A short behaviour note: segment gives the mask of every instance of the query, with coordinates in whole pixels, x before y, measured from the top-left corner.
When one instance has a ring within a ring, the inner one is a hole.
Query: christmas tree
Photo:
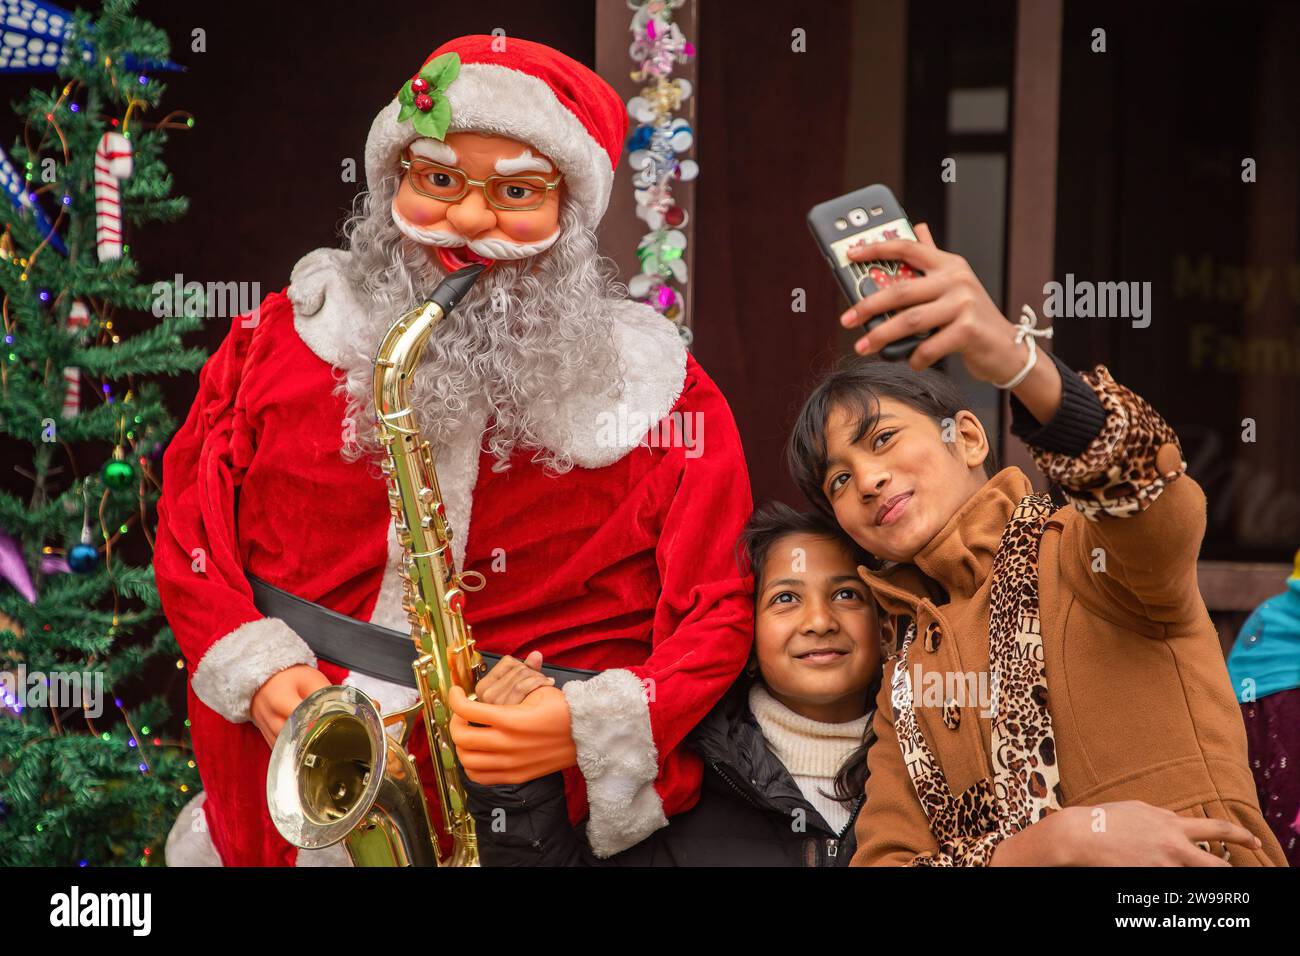
[[[143,223],[175,220],[184,214],[188,200],[170,196],[172,179],[161,157],[168,130],[192,127],[193,119],[177,112],[155,120],[165,88],[153,74],[173,68],[166,34],[132,14],[134,0],[107,0],[98,17],[37,3],[5,3],[0,70],[49,73],[53,88],[35,88],[18,104],[13,145],[0,159],[0,174],[10,202],[0,201],[0,275],[4,339],[0,354],[0,444],[5,462],[18,462],[0,498],[0,865],[160,865],[167,830],[198,781],[184,726],[158,694],[159,672],[175,674],[184,664],[161,615],[150,562],[161,449],[175,428],[154,378],[196,370],[206,356],[182,345],[182,334],[199,327],[202,305],[156,318],[154,284],[140,281],[126,240]]]

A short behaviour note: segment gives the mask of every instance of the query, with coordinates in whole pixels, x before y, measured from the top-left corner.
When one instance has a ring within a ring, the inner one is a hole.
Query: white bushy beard
[[[495,421],[481,445],[496,458],[495,470],[504,469],[517,448],[534,450],[533,460],[561,474],[574,466],[568,455],[545,447],[541,432],[567,437],[563,428],[554,427],[567,396],[578,391],[621,396],[624,371],[613,338],[613,301],[627,296],[611,261],[599,256],[595,234],[585,226],[568,198],[562,203],[558,237],[537,257],[501,260],[484,274],[429,338],[409,394],[422,433],[436,451],[457,435],[477,407]],[[390,211],[401,177],[388,176],[376,191],[360,192],[344,229],[350,248],[349,278],[366,312],[357,316],[355,345],[336,368],[337,394],[348,398],[346,416],[354,423],[355,441],[344,441],[343,456],[349,462],[382,453],[374,431],[373,358],[385,333],[399,316],[424,303],[446,273],[425,247],[404,235]]]

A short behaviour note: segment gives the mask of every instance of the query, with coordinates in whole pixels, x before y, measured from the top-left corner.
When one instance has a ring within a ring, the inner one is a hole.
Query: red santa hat
[[[448,53],[459,58],[459,73],[444,88],[427,91],[434,101],[443,97],[451,110],[446,132],[470,130],[506,136],[524,142],[550,157],[564,175],[567,188],[591,229],[600,221],[607,205],[614,173],[627,133],[627,114],[623,102],[611,86],[584,65],[543,44],[506,36],[472,35],[448,41],[433,52],[424,64]],[[409,118],[399,123],[403,92],[408,102],[412,96],[409,79],[373,122],[366,144],[366,172],[368,187],[374,191],[384,176],[397,170],[402,149],[423,136]]]

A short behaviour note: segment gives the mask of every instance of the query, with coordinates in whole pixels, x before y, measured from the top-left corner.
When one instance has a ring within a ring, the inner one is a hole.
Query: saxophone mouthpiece
[[[476,263],[460,269],[450,274],[440,283],[432,294],[431,300],[441,308],[444,314],[449,314],[487,268],[485,265]]]

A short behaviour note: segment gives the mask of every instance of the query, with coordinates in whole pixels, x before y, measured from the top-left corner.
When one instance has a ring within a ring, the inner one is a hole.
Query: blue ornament
[[[637,150],[646,148],[652,138],[654,130],[652,126],[646,125],[641,125],[636,128],[633,133],[628,142],[627,147],[629,151]]]
[[[99,561],[99,554],[96,548],[89,544],[81,543],[73,547],[68,555],[68,564],[72,571],[79,574],[89,574],[97,568]]]
[[[22,213],[29,213],[40,235],[49,238],[51,244],[63,254],[67,255],[67,249],[58,233],[54,231],[52,222],[46,217],[42,209],[27,193],[24,177],[19,173],[3,149],[0,149],[0,188],[5,191],[13,205]]]
[[[3,15],[3,25],[0,29],[0,72],[55,72],[65,56],[64,44],[71,25],[72,15],[65,9],[35,0],[3,0],[0,4],[0,11]]]
[[[29,72],[54,74],[69,55],[67,44],[71,34],[72,14],[65,9],[42,0],[0,0],[0,73]],[[144,70],[185,71],[183,67],[168,59],[140,58],[127,52],[120,57],[121,65],[127,70],[139,71]],[[82,61],[91,61],[96,55],[93,44],[88,39],[81,39],[80,44]]]

